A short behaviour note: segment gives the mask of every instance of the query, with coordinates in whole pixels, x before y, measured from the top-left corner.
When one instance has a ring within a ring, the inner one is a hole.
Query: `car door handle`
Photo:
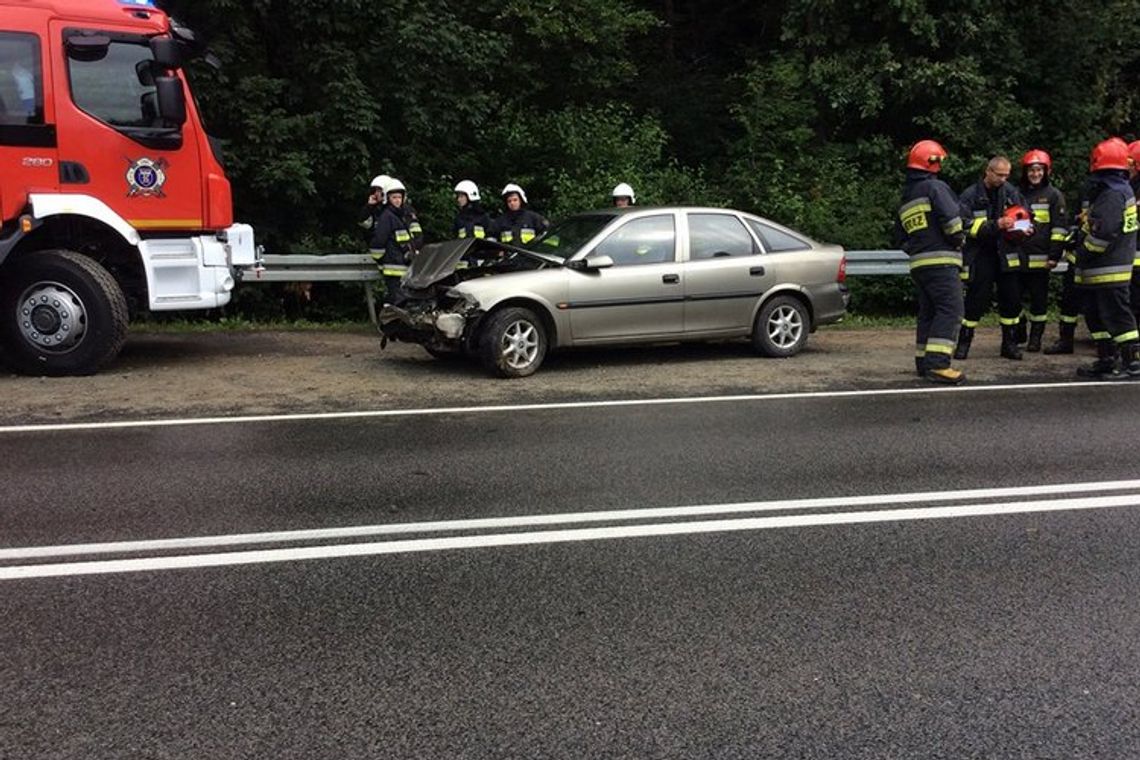
[[[676,284],[680,282],[680,277],[676,274],[666,274],[661,277],[664,284]]]
[[[749,272],[751,276],[763,276],[765,273],[765,267],[761,266],[755,266],[750,268]]]

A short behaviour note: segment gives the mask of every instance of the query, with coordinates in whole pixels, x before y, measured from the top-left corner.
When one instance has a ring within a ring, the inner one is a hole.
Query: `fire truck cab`
[[[182,68],[198,50],[194,35],[147,0],[0,0],[0,356],[20,372],[49,375],[90,374],[114,359],[125,341],[129,316],[143,310],[162,311],[215,308],[229,302],[237,269],[258,263],[252,228],[233,221],[231,189],[215,146],[205,131]]]

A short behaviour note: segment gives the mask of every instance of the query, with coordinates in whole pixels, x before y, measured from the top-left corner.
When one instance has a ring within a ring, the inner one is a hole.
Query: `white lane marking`
[[[774,401],[825,398],[848,398],[946,393],[976,393],[1019,390],[1053,390],[1077,387],[1089,388],[1122,385],[1140,385],[1127,381],[1071,382],[942,387],[932,386],[912,388],[729,395],[720,396],[586,401],[502,405],[379,410],[348,412],[332,412],[222,417],[178,418],[82,423],[59,423],[0,426],[0,434],[186,426],[276,422],[315,421],[509,412],[716,403]]]
[[[242,565],[494,547],[592,541],[625,538],[703,534],[800,527],[845,525],[1085,510],[1140,506],[1140,494],[1088,498],[1016,502],[1001,504],[992,503],[910,509],[730,519],[725,520],[569,529],[564,530],[400,540],[369,543],[147,558],[108,560],[0,567],[0,581],[69,576],[78,576]]]
[[[1131,480],[943,491],[864,495],[653,508],[579,512],[441,521],[433,521],[225,535],[0,549],[0,561],[102,554],[116,554],[259,544],[325,540],[371,536],[513,528],[596,522],[614,522],[800,509],[816,510],[825,508],[928,503],[936,502],[1084,493],[1140,489],[1140,479]]]

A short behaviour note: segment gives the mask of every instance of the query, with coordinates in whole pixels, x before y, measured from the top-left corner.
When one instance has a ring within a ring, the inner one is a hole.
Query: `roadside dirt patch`
[[[0,375],[5,403],[0,419],[4,423],[154,418],[158,417],[388,409],[606,399],[642,398],[921,386],[913,371],[913,333],[910,329],[864,330],[825,328],[813,335],[802,354],[786,360],[760,359],[745,341],[565,351],[552,355],[537,375],[521,380],[492,379],[472,360],[435,360],[416,345],[391,344],[383,351],[374,333],[260,331],[180,334],[132,333],[118,362],[95,377],[51,379]],[[1024,362],[999,359],[997,328],[979,331],[970,360],[962,364],[972,383],[1072,380],[1075,366],[1093,352],[1090,345],[1079,346],[1077,356],[1026,355]]]

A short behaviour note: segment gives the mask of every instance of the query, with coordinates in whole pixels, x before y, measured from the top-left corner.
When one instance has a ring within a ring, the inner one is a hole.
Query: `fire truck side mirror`
[[[182,81],[178,77],[170,76],[157,76],[155,80],[159,114],[163,121],[170,126],[181,127],[187,120],[186,104]]]
[[[150,40],[150,48],[156,65],[162,69],[178,69],[182,64],[182,56],[179,42],[170,37],[155,37]]]
[[[95,34],[73,34],[67,38],[66,43],[67,56],[73,60],[90,63],[99,61],[106,57],[111,41],[108,36]]]

